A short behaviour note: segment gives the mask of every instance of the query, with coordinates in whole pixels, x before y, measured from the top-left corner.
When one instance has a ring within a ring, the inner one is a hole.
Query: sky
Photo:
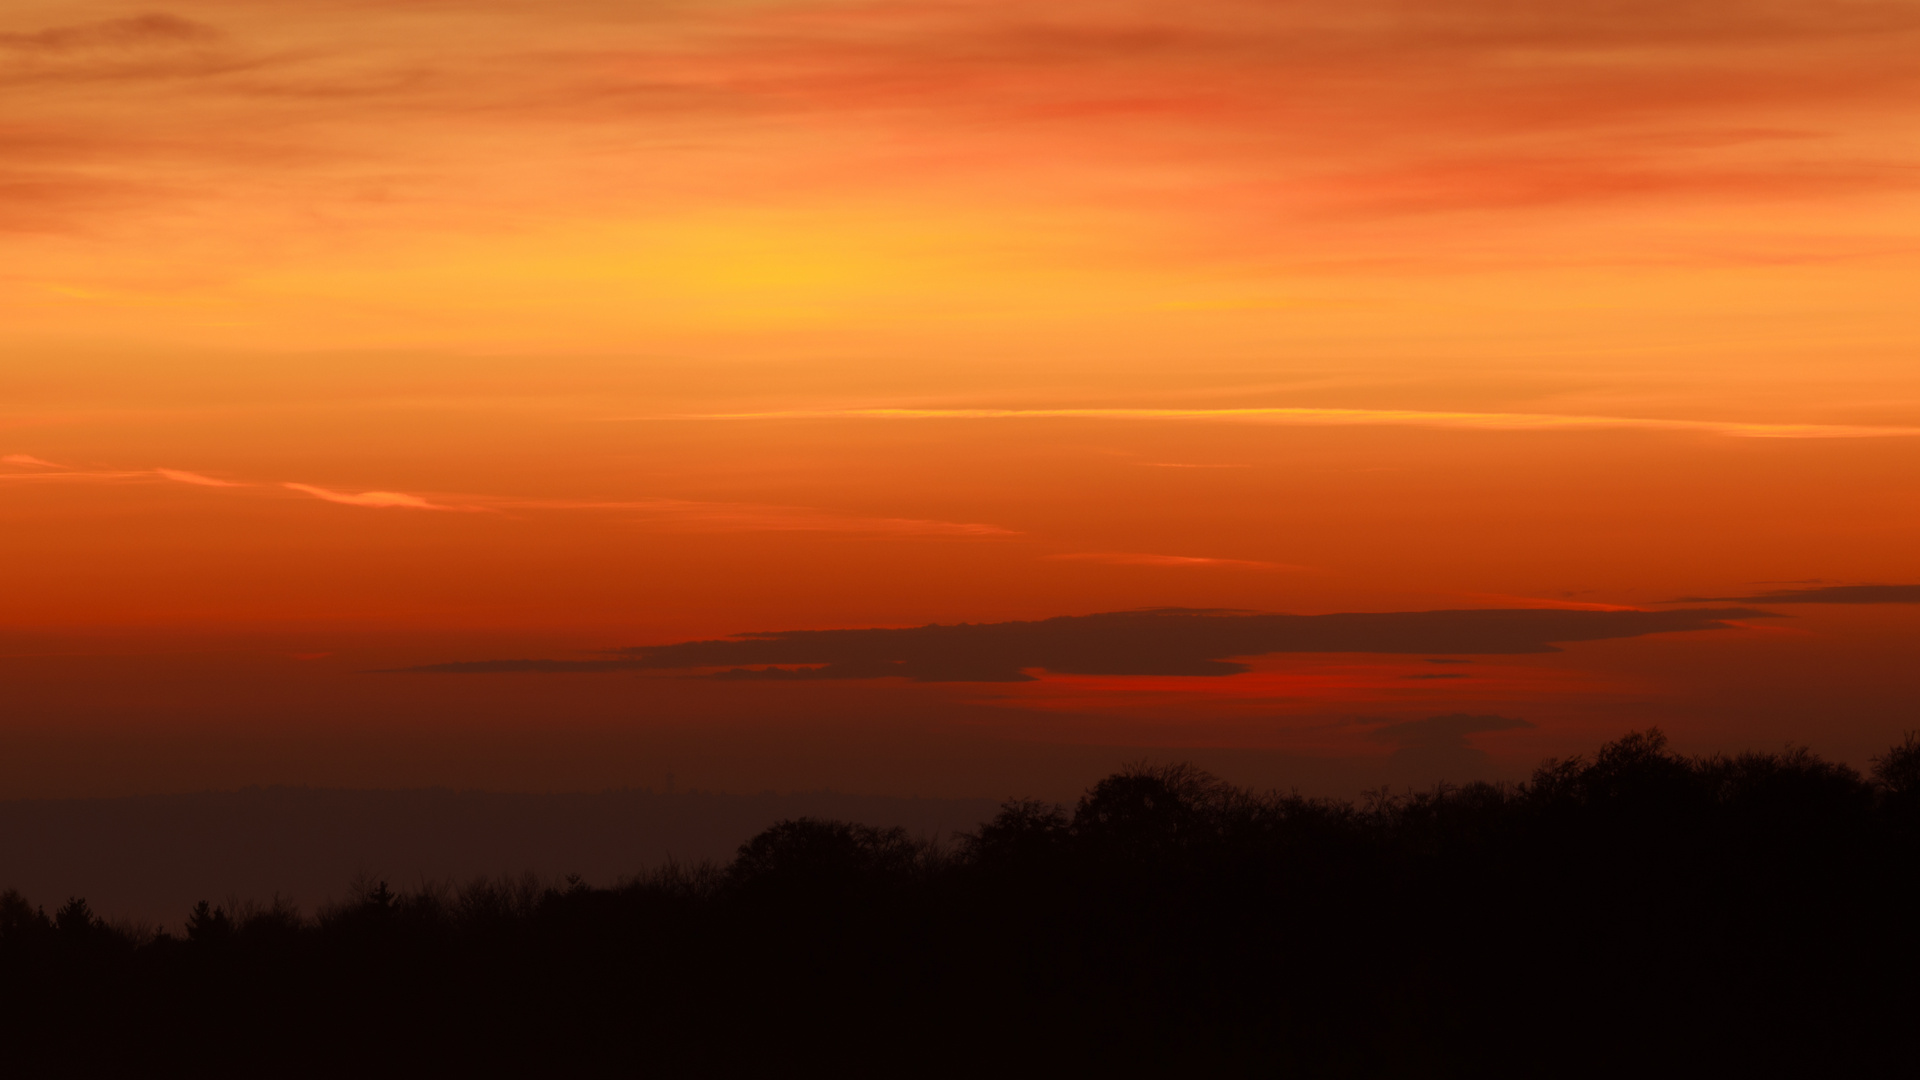
[[[0,797],[126,794],[274,784],[560,790],[649,785],[991,797],[1067,794],[1125,759],[1189,758],[1236,781],[1342,794],[1377,784],[1501,777],[1654,725],[1690,754],[1803,745],[1860,765],[1920,723],[1920,322],[1910,298],[1920,255],[1920,6],[1906,0],[1427,0],[1088,2],[777,0],[190,0],[155,5],[15,0],[0,13],[0,730]]]

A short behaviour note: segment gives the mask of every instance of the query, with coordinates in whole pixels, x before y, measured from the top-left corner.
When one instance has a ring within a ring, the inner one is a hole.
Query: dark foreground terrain
[[[288,1075],[502,1073],[955,1075],[1426,1075],[1780,1071],[1853,1076],[1912,1075],[1920,950],[1920,740],[1881,757],[1871,778],[1804,753],[1682,759],[1651,732],[1612,743],[1591,758],[1547,763],[1522,786],[1473,786],[1355,804],[1238,791],[1188,768],[1143,769],[1109,776],[1071,808],[1013,803],[969,838],[940,849],[897,831],[805,818],[778,823],[743,846],[728,866],[667,869],[612,888],[506,879],[396,894],[377,881],[312,920],[273,905],[196,909],[182,938],[103,924],[78,900],[43,911],[13,892],[0,899],[0,1027],[9,1075],[99,1075],[105,1072]]]

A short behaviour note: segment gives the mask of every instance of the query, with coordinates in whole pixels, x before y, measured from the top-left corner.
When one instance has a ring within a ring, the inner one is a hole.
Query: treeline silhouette
[[[12,891],[0,896],[0,1021],[11,1075],[95,1075],[108,1068],[277,1075],[578,1069],[673,1076],[832,1068],[855,1075],[1300,1073],[1314,1076],[1504,1072],[1551,1075],[1638,1069],[1814,1068],[1880,1075],[1911,1070],[1920,947],[1920,740],[1913,736],[1877,759],[1870,777],[1803,751],[1689,759],[1653,731],[1620,739],[1591,756],[1545,763],[1522,785],[1477,784],[1346,802],[1242,791],[1188,766],[1132,768],[1098,782],[1074,807],[1014,801],[976,831],[946,845],[856,824],[805,818],[780,822],[747,842],[728,866],[668,866],[607,888],[524,876],[399,890],[372,880],[310,919],[284,903],[199,904],[178,934],[104,922],[76,897],[47,913]]]

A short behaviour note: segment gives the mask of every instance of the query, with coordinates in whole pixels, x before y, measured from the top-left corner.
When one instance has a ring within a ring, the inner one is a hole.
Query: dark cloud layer
[[[1733,597],[1690,597],[1672,601],[1676,603],[1703,602],[1766,603],[1771,604],[1868,604],[1920,603],[1920,585],[1871,584],[1867,585],[1846,585],[1777,590],[1752,595]]]
[[[1181,609],[1163,609],[1061,617],[1029,622],[757,633],[732,638],[629,648],[592,660],[504,660],[448,663],[405,669],[420,672],[464,673],[722,669],[716,678],[793,680],[903,677],[922,682],[1008,682],[1029,680],[1031,668],[1064,674],[1106,675],[1225,676],[1249,670],[1232,659],[1278,653],[1517,654],[1554,652],[1563,643],[1726,628],[1729,619],[1766,615],[1743,607],[1662,611],[1510,609],[1296,615]]]

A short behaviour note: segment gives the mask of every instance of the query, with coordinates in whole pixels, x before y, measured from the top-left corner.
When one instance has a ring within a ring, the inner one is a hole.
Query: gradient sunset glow
[[[1349,793],[1365,784],[1500,776],[1656,723],[1686,752],[1800,744],[1857,763],[1920,724],[1920,316],[1920,7],[1904,0],[1517,4],[1487,0],[1080,2],[193,0],[147,7],[74,0],[17,0],[0,13],[0,686],[0,797],[127,793],[271,783],[569,789],[645,784],[982,796],[1068,793],[1130,757],[1189,757],[1235,781]],[[1286,614],[1376,629],[1279,638],[1234,629]]]

